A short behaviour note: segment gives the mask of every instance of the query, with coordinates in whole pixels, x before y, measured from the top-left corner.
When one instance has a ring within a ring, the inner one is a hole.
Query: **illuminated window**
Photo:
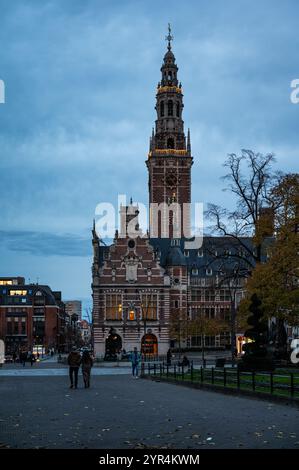
[[[107,293],[106,296],[106,319],[109,320],[122,320],[122,301],[121,294],[114,294]]]
[[[10,291],[9,295],[12,296],[23,296],[27,295],[27,290],[10,290]]]
[[[142,319],[145,320],[157,320],[157,315],[158,307],[157,309],[158,302],[158,298],[157,294],[153,294],[150,293],[146,294],[142,294]]]
[[[11,285],[13,284],[12,280],[1,280],[0,278],[0,285]]]
[[[129,319],[130,321],[134,321],[136,317],[135,314],[135,310],[130,310],[129,313]]]

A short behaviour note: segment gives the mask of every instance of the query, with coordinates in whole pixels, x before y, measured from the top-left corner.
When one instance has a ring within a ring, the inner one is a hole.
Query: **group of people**
[[[78,378],[80,366],[81,366],[82,370],[83,379],[85,388],[89,388],[90,386],[91,369],[93,365],[93,359],[90,354],[88,350],[84,350],[82,356],[75,346],[74,346],[68,356],[67,363],[68,361],[69,369],[70,387],[71,389],[75,388],[76,390],[78,387]],[[139,366],[141,359],[141,355],[138,351],[136,346],[133,351],[130,353],[129,358],[131,362],[132,368],[132,376],[137,379],[139,375]]]
[[[36,355],[31,351],[20,351],[19,356],[19,362],[24,368],[26,364],[26,361],[30,362],[31,366],[38,360],[40,356],[38,352]],[[13,358],[13,359],[14,364],[17,360],[17,355],[15,351],[12,356]]]
[[[70,387],[77,389],[78,385],[78,375],[80,366],[82,367],[82,371],[84,384],[85,389],[90,387],[90,383],[91,369],[93,365],[93,360],[88,350],[83,350],[82,356],[75,346],[74,346],[69,354],[67,359],[69,367]]]

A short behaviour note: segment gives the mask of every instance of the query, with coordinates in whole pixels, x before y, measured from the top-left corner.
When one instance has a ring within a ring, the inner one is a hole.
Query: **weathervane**
[[[168,25],[168,34],[165,38],[166,41],[167,39],[168,43],[168,50],[171,50],[171,42],[174,38],[173,39],[173,35],[171,35],[171,27],[169,22]]]

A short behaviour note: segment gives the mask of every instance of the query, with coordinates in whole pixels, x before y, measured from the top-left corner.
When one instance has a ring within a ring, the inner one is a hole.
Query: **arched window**
[[[168,71],[168,80],[172,80],[172,72],[170,71]]]
[[[167,143],[167,148],[170,149],[174,149],[174,139],[172,138],[168,138]]]
[[[168,102],[168,116],[173,116],[173,103],[170,99]]]
[[[180,104],[181,103],[177,102],[176,107],[176,116],[179,117],[180,117]]]
[[[164,101],[161,101],[160,108],[160,114],[162,118],[164,115]]]

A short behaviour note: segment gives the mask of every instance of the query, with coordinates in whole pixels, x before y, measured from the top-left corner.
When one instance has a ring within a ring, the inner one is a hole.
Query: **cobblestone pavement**
[[[82,377],[78,390],[69,390],[67,378],[62,376],[42,377],[36,375],[36,371],[32,371],[29,377],[12,377],[0,376],[0,445],[16,448],[193,448],[299,448],[299,410],[295,408],[242,397],[231,396],[140,379],[136,380],[128,375],[111,375],[93,376],[92,387],[86,390],[82,388]]]

